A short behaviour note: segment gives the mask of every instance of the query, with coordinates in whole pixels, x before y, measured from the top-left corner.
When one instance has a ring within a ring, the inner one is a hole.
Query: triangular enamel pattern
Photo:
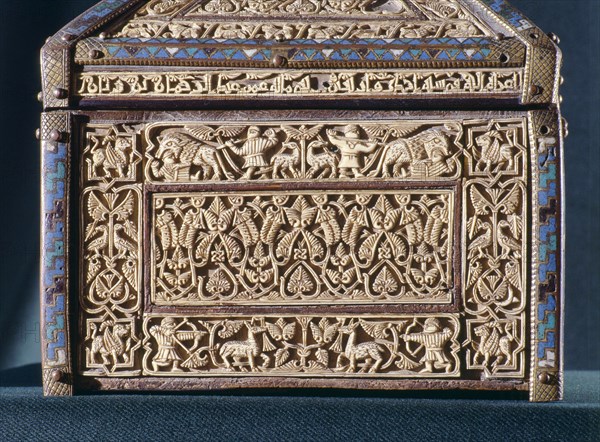
[[[502,68],[523,69],[523,79],[534,79],[534,63],[527,63],[533,47],[543,45],[553,53],[556,47],[548,46],[548,38],[542,33],[543,38],[532,41],[530,35],[541,31],[504,0],[297,0],[283,2],[270,0],[120,0],[120,6],[116,5],[101,20],[90,15],[84,25],[79,18],[63,29],[76,34],[69,46],[74,46],[74,62],[81,66],[131,66],[135,72],[143,66],[180,67],[218,66],[223,67],[267,68],[275,56],[283,57],[285,65],[292,69],[315,68],[344,69],[386,67],[400,69],[463,69]],[[543,94],[535,99],[556,101],[557,79],[552,65],[560,58],[560,54],[540,60],[544,67],[537,72],[551,72],[539,81],[546,84]],[[101,4],[108,5],[115,0],[103,0]],[[316,52],[305,52],[310,47]]]

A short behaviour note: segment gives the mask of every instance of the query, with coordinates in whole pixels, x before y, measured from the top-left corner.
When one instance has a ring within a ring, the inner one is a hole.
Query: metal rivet
[[[106,32],[102,32],[99,34],[99,38],[102,40],[106,40],[105,39],[109,38],[109,34]]]
[[[563,138],[568,138],[569,134],[569,126],[568,121],[564,118],[562,118],[562,126]]]
[[[61,38],[63,41],[68,42],[74,39],[75,37],[74,35],[70,34],[66,33],[68,34],[64,34]]]
[[[548,37],[555,43],[558,45],[559,43],[560,45],[560,38],[555,34],[551,32],[549,34],[548,32]]]
[[[94,49],[89,52],[89,57],[92,59],[99,59],[103,57],[104,55],[105,54],[101,51],[97,49]]]
[[[284,56],[280,55],[275,55],[272,60],[272,63],[274,67],[282,67],[286,65],[287,64],[287,60]]]
[[[563,85],[565,80],[563,76],[560,76],[559,82],[561,86],[562,85]]]
[[[38,102],[43,103],[43,94],[42,92],[38,92],[37,96],[36,97]]]
[[[59,131],[55,129],[51,131],[49,136],[52,141],[60,141],[62,138],[62,133]]]
[[[41,131],[38,127],[35,132],[35,136],[37,140],[40,140],[41,136]]]
[[[68,92],[66,89],[57,87],[53,89],[53,96],[58,99],[63,99],[67,98],[68,94]]]
[[[280,35],[276,35],[278,36],[275,36],[275,40],[279,42],[281,42],[285,40],[284,36]]]
[[[540,383],[545,384],[550,384],[551,380],[551,379],[550,375],[546,372],[543,372],[538,375],[538,379]]]
[[[505,39],[507,37],[502,33],[497,33],[495,36],[496,40],[501,41]]]
[[[510,59],[510,58],[507,54],[503,53],[499,56],[499,58],[500,62],[504,64],[507,63]]]
[[[53,381],[55,382],[59,382],[64,379],[64,374],[63,370],[57,369],[55,370],[53,370],[51,376]]]
[[[563,102],[563,96],[561,95],[559,95],[559,104],[562,104]]]
[[[542,93],[542,89],[540,86],[533,84],[532,83],[529,90],[531,95],[534,96],[539,95]]]

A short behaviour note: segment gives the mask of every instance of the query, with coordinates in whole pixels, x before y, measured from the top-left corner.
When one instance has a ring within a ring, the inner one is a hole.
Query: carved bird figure
[[[423,2],[419,2],[422,8],[432,13],[436,16],[440,18],[454,18],[459,16],[460,11],[460,7],[453,2],[446,0],[426,0]]]
[[[505,306],[511,303],[515,300],[514,292],[513,288],[514,289],[521,293],[522,289],[521,270],[518,261],[511,261],[506,264],[505,268],[505,272],[506,278],[509,283],[508,288],[508,297],[506,301],[501,306]]]
[[[509,256],[510,252],[514,252],[515,257],[520,258],[521,245],[518,241],[509,234],[506,234],[503,229],[512,227],[507,221],[503,220],[498,223],[497,230],[497,234],[498,242],[502,249],[501,257],[505,258]]]
[[[474,240],[472,242],[469,246],[469,251],[468,258],[472,259],[477,252],[481,258],[484,254],[483,250],[491,245],[492,241],[492,228],[490,224],[486,222],[482,224],[481,229],[485,230],[485,232]]]
[[[94,256],[100,255],[100,251],[106,247],[108,243],[108,227],[104,225],[100,225],[102,226],[98,226],[96,230],[102,232],[101,236],[95,239],[88,244],[88,249],[94,252]]]
[[[134,258],[137,254],[137,249],[133,242],[119,235],[119,231],[126,229],[123,225],[117,224],[114,228],[114,245],[118,252],[120,256],[124,257],[128,254]]]
[[[509,261],[505,267],[505,271],[506,277],[513,287],[514,286],[517,290],[521,291],[522,289],[521,274],[521,270],[518,262],[514,261]]]

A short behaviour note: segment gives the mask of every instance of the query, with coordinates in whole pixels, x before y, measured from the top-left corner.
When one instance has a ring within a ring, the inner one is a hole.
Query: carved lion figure
[[[94,144],[91,149],[92,157],[92,173],[97,176],[101,176],[100,172],[103,172],[105,177],[111,177],[111,170],[116,171],[118,177],[123,178],[127,177],[128,173],[130,159],[129,158],[128,152],[132,147],[131,139],[127,137],[122,137],[108,136],[101,142],[95,137],[91,137]]]
[[[482,366],[489,367],[491,357],[496,359],[493,364],[493,368],[505,361],[506,366],[512,364],[511,343],[514,339],[512,332],[512,327],[509,322],[504,328],[498,321],[481,325],[475,328],[475,335],[480,338],[479,345],[472,361],[477,364],[479,359],[483,357]]]
[[[127,353],[130,346],[130,342],[128,338],[130,334],[130,326],[122,324],[117,324],[113,326],[112,330],[109,330],[110,323],[105,323],[100,326],[100,331],[104,334],[99,334],[96,324],[91,324],[92,334],[91,357],[95,364],[99,353],[105,366],[110,364],[109,356],[112,357],[112,365],[119,363],[119,357],[121,357],[125,363],[129,362],[129,357]]]
[[[446,164],[446,160],[450,153],[450,142],[447,135],[442,131],[438,129],[428,129],[421,133],[407,139],[399,139],[385,146],[384,150],[379,163],[377,169],[369,174],[371,176],[379,176],[381,173],[383,177],[403,177],[415,175],[414,167],[418,164],[423,163],[429,163],[435,171],[432,175],[438,175],[442,173],[447,169]],[[394,168],[390,176],[389,167]]]
[[[150,163],[151,172],[158,178],[164,178],[171,181],[186,181],[191,178],[196,180],[203,179],[222,179],[221,165],[219,160],[217,148],[206,144],[178,129],[172,129],[163,132],[157,139],[159,143],[159,147],[155,155],[155,159]],[[190,178],[191,166],[199,166],[202,170]]]

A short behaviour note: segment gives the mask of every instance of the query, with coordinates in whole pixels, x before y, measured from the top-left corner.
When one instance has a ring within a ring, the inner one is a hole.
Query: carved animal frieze
[[[300,39],[314,40],[384,38],[388,39],[477,37],[485,35],[485,31],[469,20],[444,20],[412,21],[399,24],[395,22],[356,22],[351,24],[320,20],[313,21],[309,24],[289,22],[277,22],[261,23],[250,21],[239,23],[226,23],[206,21],[198,22],[171,22],[166,24],[160,21],[139,20],[128,23],[115,33],[115,37],[132,38],[221,39],[240,39],[259,38],[268,40],[275,39],[295,40]]]
[[[183,182],[282,179],[313,179],[316,175],[321,178],[335,179],[376,178],[431,179],[456,178],[461,168],[458,158],[461,152],[454,142],[461,129],[451,123],[422,128],[418,123],[406,123],[383,124],[339,125],[282,124],[277,126],[260,124],[248,126],[234,125],[188,125],[168,128],[152,127],[145,131],[150,143],[145,155],[148,159],[146,170],[147,180],[155,182]]]
[[[272,1],[216,0],[204,1],[192,6],[193,1],[181,0],[154,0],[144,7],[132,18],[116,26],[111,34],[117,37],[137,38],[222,39],[260,38],[269,40],[279,38],[289,39],[408,38],[455,38],[491,35],[485,26],[455,0],[440,2],[436,1],[372,0],[300,0]],[[301,20],[257,21],[258,17],[265,16],[282,17],[296,16]],[[352,23],[330,20],[336,16],[354,16]],[[222,20],[227,16],[244,16],[244,20],[238,23]]]
[[[389,14],[399,17],[411,17],[415,15],[414,11],[406,6],[405,0],[389,0],[383,1],[371,0],[244,0],[211,0],[200,3],[197,7],[193,7],[185,16],[190,17],[207,14],[226,15],[288,15],[292,14],[301,15],[347,15],[351,14],[362,15],[378,15]]]
[[[302,376],[306,374],[345,377],[361,374],[388,377],[454,377],[460,374],[458,334],[459,326],[455,315],[408,315],[377,317],[348,317],[282,316],[270,315],[266,316],[231,316],[226,318],[195,316],[148,316],[144,322],[145,338],[144,372],[149,375],[183,376],[250,375]]]

